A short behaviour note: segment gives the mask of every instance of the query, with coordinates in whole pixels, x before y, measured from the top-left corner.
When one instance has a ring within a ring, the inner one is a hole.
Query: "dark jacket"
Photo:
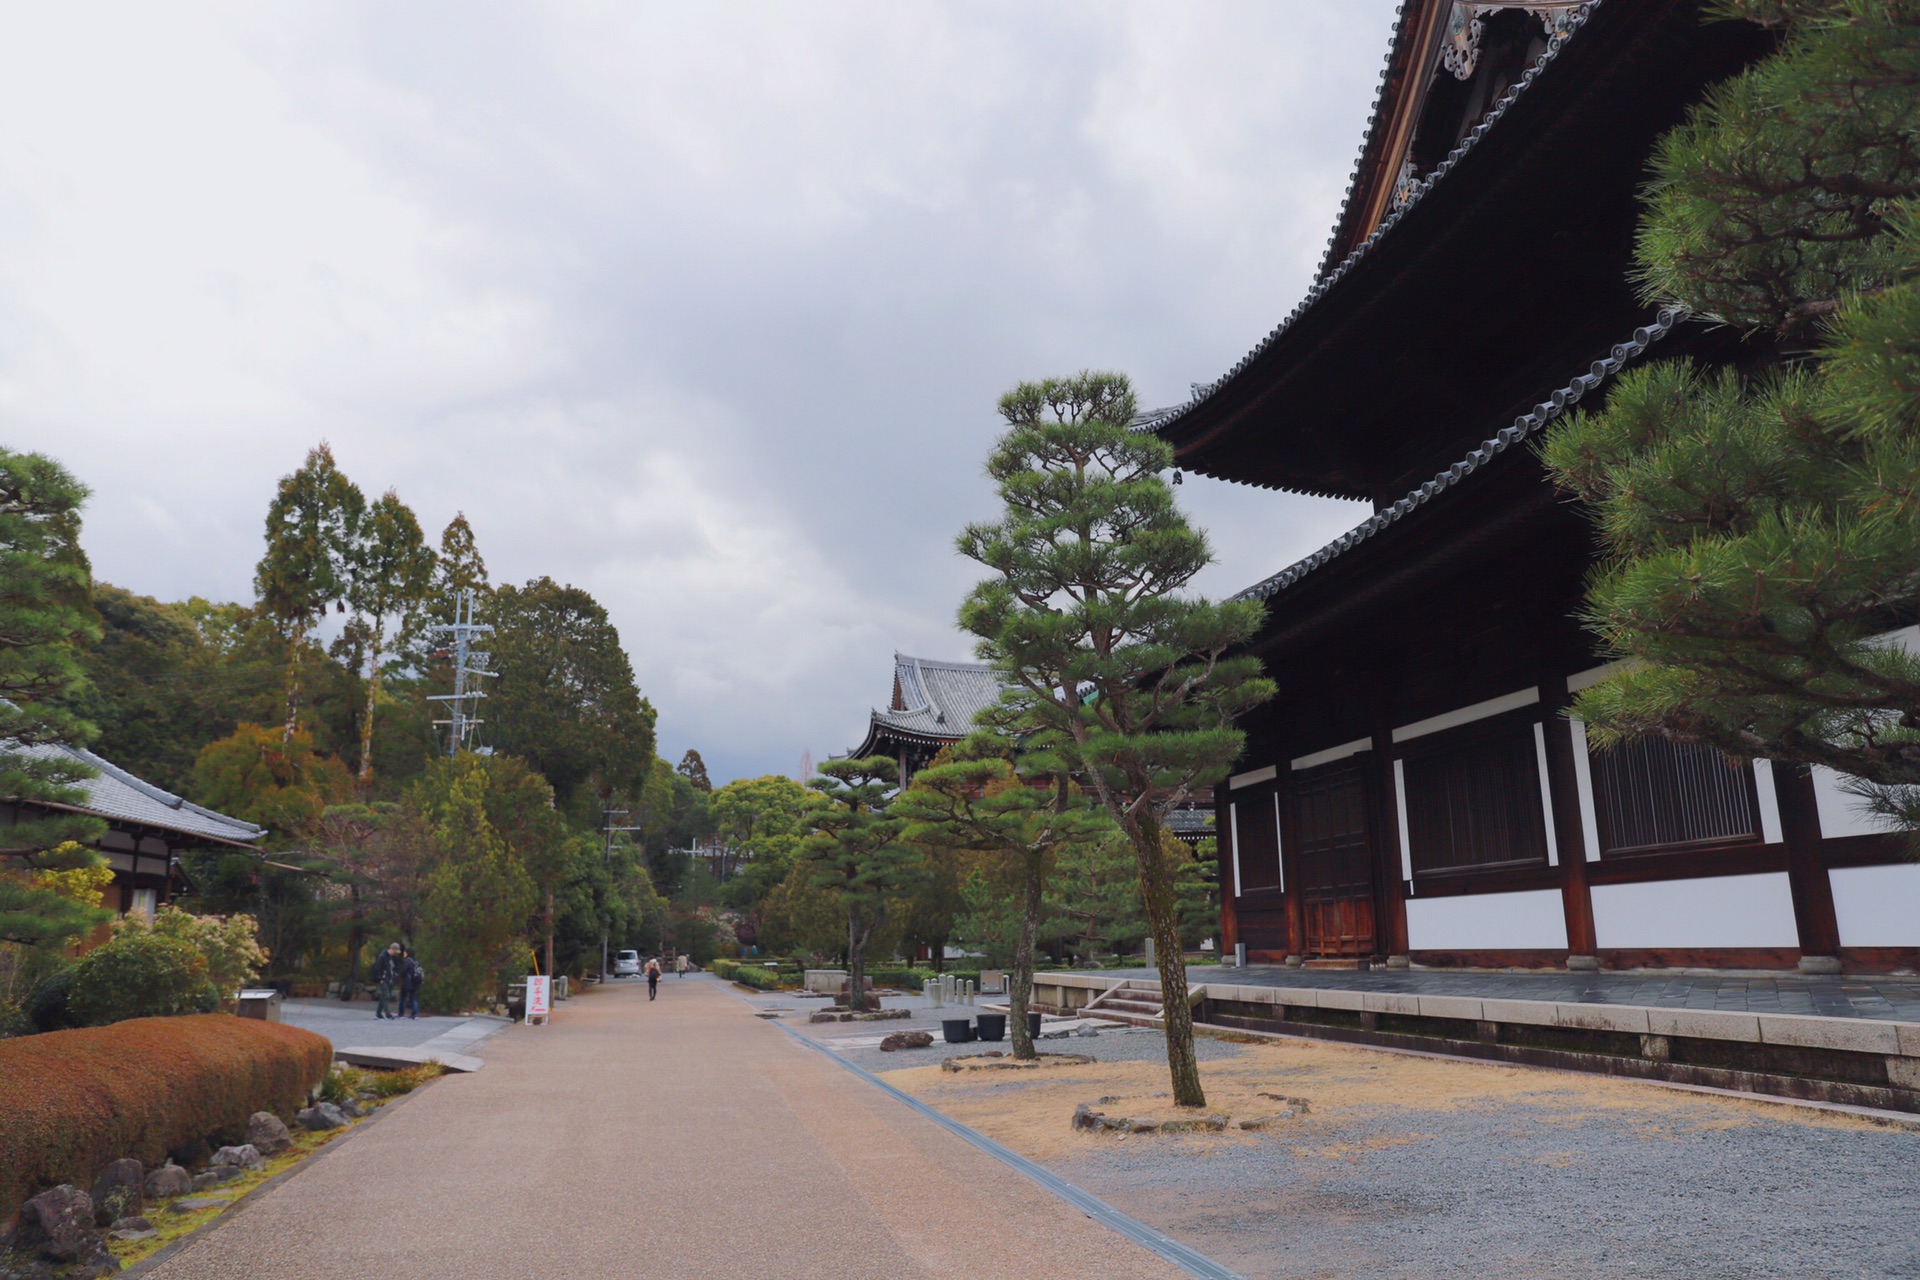
[[[418,991],[424,981],[424,968],[417,958],[406,955],[399,964],[400,984],[403,990],[410,992]]]
[[[398,979],[400,972],[400,958],[388,951],[382,950],[373,963],[370,975],[371,981],[377,984],[392,983]]]

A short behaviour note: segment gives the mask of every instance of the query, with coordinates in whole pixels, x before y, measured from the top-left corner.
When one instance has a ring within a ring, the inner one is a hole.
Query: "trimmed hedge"
[[[65,1182],[86,1188],[106,1164],[130,1155],[152,1168],[171,1150],[221,1134],[240,1135],[250,1114],[265,1110],[285,1116],[300,1107],[331,1066],[333,1047],[324,1037],[291,1026],[216,1014],[126,1020],[106,1027],[60,1031],[0,1042],[0,1222],[37,1192]]]
[[[787,977],[766,968],[724,959],[715,959],[710,966],[713,973],[726,980],[738,982],[762,991],[774,991],[791,988],[798,984],[798,975]]]

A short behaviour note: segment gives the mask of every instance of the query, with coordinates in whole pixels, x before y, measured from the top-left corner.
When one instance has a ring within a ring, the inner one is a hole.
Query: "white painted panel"
[[[1781,872],[1615,885],[1595,885],[1591,890],[1598,947],[1620,948],[1796,947],[1798,938],[1787,874]]]
[[[1233,876],[1233,891],[1236,898],[1241,896],[1240,842],[1238,836],[1237,811],[1237,803],[1229,805]]]
[[[1296,758],[1291,761],[1291,769],[1296,770],[1308,769],[1349,757],[1371,749],[1372,743],[1371,738],[1361,738],[1354,741]]]
[[[1753,762],[1753,769],[1759,806],[1763,841],[1768,844],[1781,843],[1783,838],[1775,781],[1770,760],[1757,757]]]
[[[1277,775],[1277,766],[1267,766],[1263,768],[1231,776],[1229,780],[1229,789],[1235,789],[1274,779]]]
[[[1392,740],[1397,743],[1452,728],[1537,703],[1539,699],[1538,687],[1531,687],[1396,728],[1392,732]]]
[[[1403,761],[1394,760],[1394,778],[1399,840],[1404,879],[1410,886],[1414,878],[1411,865],[1409,824]]]
[[[1865,801],[1843,789],[1844,776],[1827,767],[1818,765],[1811,767],[1822,834],[1825,838],[1882,833],[1888,829],[1873,814]]]
[[[1284,867],[1284,841],[1281,818],[1280,797],[1277,789],[1272,796],[1274,810],[1275,830],[1275,849],[1279,878],[1279,889],[1283,894],[1286,890]]]
[[[1897,865],[1833,869],[1829,872],[1842,946],[1920,947],[1920,864],[1905,863]]]
[[[1586,723],[1575,718],[1569,722],[1573,742],[1576,779],[1581,813],[1586,861],[1598,862],[1601,856],[1594,788],[1592,781]]]
[[[1557,867],[1559,860],[1554,812],[1549,777],[1543,724],[1537,723],[1533,726],[1536,745],[1538,775],[1545,825],[1546,842],[1549,864]]]
[[[1464,895],[1407,901],[1406,906],[1410,948],[1414,950],[1521,949],[1566,950],[1565,920],[1561,894],[1556,889],[1518,892]]]

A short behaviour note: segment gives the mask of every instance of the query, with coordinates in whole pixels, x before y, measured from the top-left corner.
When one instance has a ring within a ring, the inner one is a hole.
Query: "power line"
[[[489,669],[491,653],[472,649],[473,640],[494,631],[493,626],[474,622],[475,593],[471,588],[454,593],[454,622],[432,626],[434,635],[447,635],[452,638],[454,690],[450,695],[429,695],[428,700],[449,702],[449,718],[432,722],[437,726],[448,726],[446,750],[450,756],[470,747],[475,728],[485,722],[474,714],[487,694],[469,681],[497,676]]]

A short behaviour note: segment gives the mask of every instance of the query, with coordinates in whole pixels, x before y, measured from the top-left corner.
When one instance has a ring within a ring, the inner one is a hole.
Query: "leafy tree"
[[[970,593],[960,612],[961,626],[979,637],[979,654],[998,665],[1022,718],[1044,733],[1066,769],[1105,809],[1132,845],[1161,980],[1169,1068],[1176,1105],[1203,1106],[1177,909],[1177,865],[1160,836],[1168,812],[1198,788],[1222,780],[1244,744],[1233,718],[1274,693],[1253,656],[1231,653],[1254,635],[1264,613],[1258,602],[1213,603],[1179,595],[1210,558],[1205,537],[1183,519],[1161,474],[1173,465],[1172,447],[1153,435],[1129,429],[1137,407],[1130,384],[1119,374],[1083,373],[1070,378],[1020,385],[998,405],[1009,428],[989,455],[988,468],[1005,506],[999,522],[969,526],[957,540],[961,552],[994,572]]]
[[[303,466],[281,480],[266,517],[266,550],[256,569],[255,583],[263,611],[277,623],[289,646],[283,740],[291,740],[298,728],[301,664],[309,631],[333,603],[343,600],[347,592],[349,552],[366,505],[362,492],[338,469],[328,444],[323,442],[309,451]]]
[[[313,825],[330,801],[347,798],[352,789],[349,775],[338,761],[318,753],[308,730],[281,737],[262,725],[248,723],[202,749],[193,769],[193,793],[207,806],[269,829],[269,839],[283,845],[299,837]]]
[[[418,793],[435,856],[421,913],[421,953],[429,976],[422,995],[432,1007],[454,1012],[470,1006],[491,991],[497,969],[525,952],[525,926],[537,903],[536,886],[488,814],[489,770],[467,767],[424,778]]]
[[[708,810],[718,838],[741,859],[740,871],[722,888],[726,902],[735,908],[751,909],[786,879],[798,859],[812,812],[823,803],[821,795],[780,774],[736,780],[712,792]]]
[[[359,777],[363,786],[373,778],[373,745],[375,713],[379,702],[388,640],[387,625],[392,618],[402,634],[395,646],[405,653],[405,642],[419,627],[435,567],[435,555],[426,545],[416,517],[391,489],[366,511],[346,549],[346,600],[355,615],[348,632],[357,667],[365,673],[366,701],[361,727]]]
[[[1590,583],[1586,622],[1624,669],[1578,696],[1574,710],[1602,745],[1648,735],[1843,772],[1893,826],[1920,831],[1920,650],[1885,638],[1920,610],[1920,150],[1920,10],[1888,0],[1747,0],[1715,6],[1721,16],[1745,16],[1782,29],[1778,51],[1714,90],[1658,147],[1638,245],[1638,268],[1649,294],[1750,331],[1755,346],[1746,365],[1710,373],[1675,360],[1623,376],[1601,409],[1573,415],[1547,439],[1543,456],[1560,485],[1587,503],[1608,557]]]
[[[452,600],[464,591],[473,591],[483,597],[491,592],[488,572],[470,524],[463,513],[458,513],[443,531],[432,575],[430,610],[438,621],[452,622]]]
[[[232,1006],[238,991],[250,984],[258,975],[269,957],[257,942],[257,922],[243,913],[227,916],[194,914],[168,904],[155,913],[151,928],[156,936],[177,939],[194,948],[205,960],[207,977],[213,984],[223,1005]]]
[[[863,759],[831,761],[821,766],[811,785],[827,799],[827,805],[811,813],[811,828],[802,848],[812,884],[837,898],[845,918],[849,975],[849,1008],[865,1008],[864,974],[867,947],[884,924],[893,901],[918,880],[919,873],[913,853],[899,841],[901,822],[889,814],[897,773],[895,763],[883,756]]]
[[[56,952],[114,918],[112,912],[101,908],[104,887],[112,881],[112,871],[99,853],[70,840],[50,850],[33,853],[19,867],[0,870],[0,944]]]
[[[630,664],[604,608],[588,592],[541,577],[520,588],[505,586],[494,593],[484,616],[497,628],[492,638],[493,668],[500,674],[487,706],[488,737],[499,752],[520,756],[552,783],[563,806],[571,808],[590,794],[603,799],[643,786],[654,758],[654,711],[638,692]]]
[[[792,954],[806,962],[841,955],[847,941],[846,912],[834,893],[817,885],[811,865],[804,860],[795,863],[785,879],[766,895],[758,910],[758,944],[767,954]]]
[[[697,750],[689,748],[675,770],[686,778],[696,789],[704,793],[711,793],[713,789],[704,761]]]
[[[1009,995],[1014,1054],[1019,1060],[1036,1058],[1027,1019],[1035,960],[1035,944],[1043,916],[1046,879],[1058,848],[1065,843],[1096,841],[1112,833],[1112,823],[1104,808],[1094,806],[1073,787],[1057,754],[1036,752],[1023,758],[1010,740],[980,732],[949,754],[950,758],[918,771],[892,811],[906,821],[905,839],[938,850],[983,852],[1011,862],[1019,907]],[[952,857],[939,860],[953,867]]]

